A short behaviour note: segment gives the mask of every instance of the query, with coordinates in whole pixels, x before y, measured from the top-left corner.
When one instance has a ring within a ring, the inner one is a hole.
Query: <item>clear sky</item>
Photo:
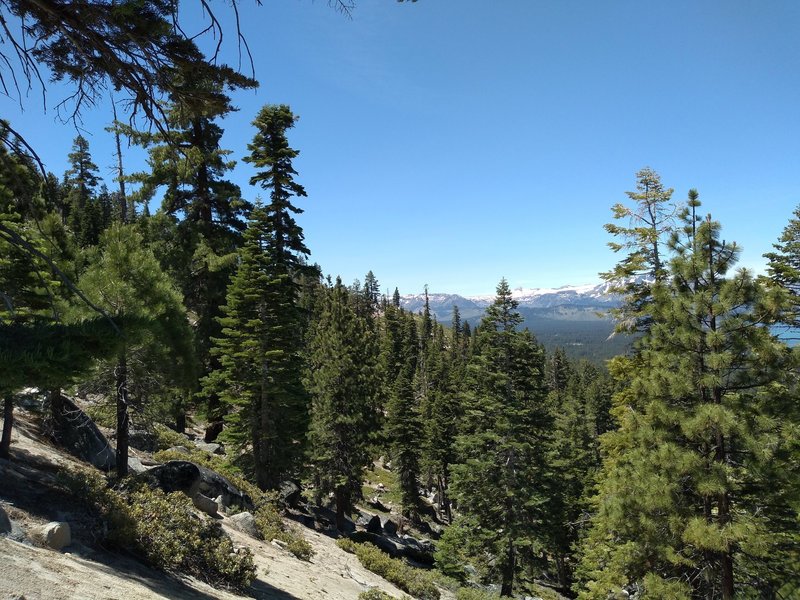
[[[383,287],[416,294],[427,283],[432,291],[472,294],[491,293],[502,275],[515,287],[546,287],[593,282],[616,261],[602,226],[610,218],[610,205],[625,200],[640,167],[652,166],[681,201],[692,186],[699,189],[705,210],[723,223],[723,237],[743,246],[742,265],[758,269],[800,200],[800,3],[792,1],[696,0],[659,1],[421,0],[413,4],[382,0],[361,0],[349,20],[319,0],[264,0],[263,6],[242,0],[242,31],[250,45],[260,89],[234,95],[240,110],[225,120],[223,144],[241,159],[254,132],[249,124],[263,103],[286,103],[301,117],[289,140],[301,153],[295,165],[309,194],[301,221],[314,262],[348,282],[372,269]],[[25,101],[22,115],[13,99],[0,97],[0,112],[40,150],[48,168],[61,175],[75,128],[56,119],[57,89],[52,89],[45,114],[35,90]],[[113,162],[111,140],[101,128],[111,120],[108,105],[85,115],[83,126],[96,162],[108,180]],[[252,169],[241,162],[233,177],[251,199],[258,193],[246,184]],[[235,61],[235,32],[229,22],[224,46]]]

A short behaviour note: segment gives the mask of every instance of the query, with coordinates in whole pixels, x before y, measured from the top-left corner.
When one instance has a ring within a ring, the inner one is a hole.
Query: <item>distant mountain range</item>
[[[632,339],[628,336],[612,335],[613,323],[606,313],[609,309],[619,305],[620,299],[609,292],[609,283],[530,289],[519,288],[512,290],[512,295],[519,304],[519,310],[524,319],[523,326],[529,328],[548,350],[560,345],[571,356],[599,361],[626,352]],[[486,307],[493,302],[495,296],[464,296],[453,294],[429,293],[429,303],[431,311],[441,323],[450,324],[453,306],[458,306],[462,319],[474,326],[480,321]],[[424,294],[401,296],[401,304],[406,310],[416,313],[423,310],[425,299]]]

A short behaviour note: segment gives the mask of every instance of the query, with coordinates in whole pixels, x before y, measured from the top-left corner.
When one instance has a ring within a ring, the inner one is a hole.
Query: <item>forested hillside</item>
[[[19,47],[25,65],[44,64],[83,93],[101,93],[101,80],[130,93],[151,124],[140,129],[109,116],[109,134],[147,151],[147,167],[138,172],[119,171],[104,179],[84,135],[63,151],[70,167],[62,174],[43,171],[35,152],[7,121],[0,121],[0,391],[4,404],[0,460],[14,460],[11,438],[16,403],[23,389],[37,388],[48,396],[47,415],[54,423],[65,418],[64,394],[97,398],[110,410],[116,443],[114,468],[97,488],[123,489],[129,475],[129,431],[165,426],[179,433],[202,423],[205,442],[222,442],[225,454],[216,462],[259,491],[273,492],[294,481],[310,503],[333,512],[332,535],[345,537],[376,464],[390,464],[402,527],[437,527],[432,572],[461,584],[460,598],[523,596],[542,589],[577,598],[800,598],[800,415],[797,352],[774,332],[800,323],[800,208],[788,220],[763,277],[737,267],[740,250],[693,189],[679,201],[652,168],[642,168],[605,225],[607,240],[620,259],[600,276],[619,301],[608,307],[608,319],[580,318],[582,309],[520,307],[498,263],[496,294],[468,316],[457,307],[436,318],[426,291],[418,309],[405,309],[398,289],[386,296],[366,254],[362,281],[346,282],[313,261],[314,239],[307,239],[296,217],[317,202],[305,189],[291,133],[298,117],[286,104],[267,104],[256,114],[234,113],[230,91],[256,85],[251,78],[204,60],[193,41],[171,25],[178,9],[166,2],[79,3],[87,14],[45,11],[50,2],[6,1],[2,8],[33,23],[24,35],[47,41],[34,52]],[[222,118],[252,121],[252,141],[242,148],[222,148]],[[245,189],[228,178],[236,158],[256,170]],[[68,41],[80,32],[96,53],[74,53]],[[341,546],[363,554],[370,551],[344,542]],[[142,63],[143,48],[157,53]],[[121,43],[112,50],[96,39]]]

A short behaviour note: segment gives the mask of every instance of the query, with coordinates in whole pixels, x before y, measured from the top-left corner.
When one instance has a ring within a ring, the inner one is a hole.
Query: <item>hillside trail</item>
[[[315,553],[309,562],[301,560],[279,546],[253,538],[229,527],[222,517],[222,526],[237,547],[247,547],[252,551],[258,577],[244,595],[217,589],[195,578],[171,575],[149,568],[131,557],[90,548],[77,541],[60,552],[0,536],[0,600],[60,600],[84,599],[88,600],[211,599],[253,598],[267,600],[356,600],[360,593],[374,587],[380,589],[398,599],[411,597],[362,566],[356,557],[341,550],[332,538],[317,531],[293,524],[311,545]],[[71,520],[70,506],[59,503],[59,497],[47,493],[47,483],[52,481],[60,470],[86,466],[40,437],[36,427],[21,410],[16,420],[12,442],[12,460],[0,460],[0,503],[16,525],[26,532],[51,520]],[[442,600],[453,599],[452,595],[443,590]]]

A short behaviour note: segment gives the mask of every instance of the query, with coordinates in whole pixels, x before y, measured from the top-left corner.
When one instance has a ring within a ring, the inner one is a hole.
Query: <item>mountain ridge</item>
[[[585,306],[600,306],[610,308],[619,305],[619,297],[609,292],[611,285],[607,281],[593,284],[567,285],[555,288],[525,288],[519,287],[512,289],[512,297],[519,303],[520,307],[547,308],[566,305]],[[438,307],[457,305],[460,309],[474,307],[485,308],[494,301],[495,295],[472,295],[468,296],[454,293],[442,293],[434,292],[428,294],[429,303],[432,309],[434,305]],[[402,294],[400,298],[402,307],[412,312],[416,312],[424,307],[425,294]]]
[[[548,351],[560,346],[572,357],[601,361],[628,350],[631,339],[627,336],[613,336],[614,323],[607,311],[621,304],[620,296],[610,293],[610,285],[607,281],[593,284],[567,285],[556,288],[525,288],[519,287],[512,289],[512,296],[518,303],[518,309],[523,319],[522,327],[529,328]],[[450,324],[452,318],[453,306],[458,306],[462,321],[473,326],[480,322],[486,309],[494,300],[494,295],[482,295],[468,296],[450,293],[428,293],[428,300],[431,312],[439,322]],[[413,313],[420,313],[425,307],[425,293],[401,295],[400,306]]]

